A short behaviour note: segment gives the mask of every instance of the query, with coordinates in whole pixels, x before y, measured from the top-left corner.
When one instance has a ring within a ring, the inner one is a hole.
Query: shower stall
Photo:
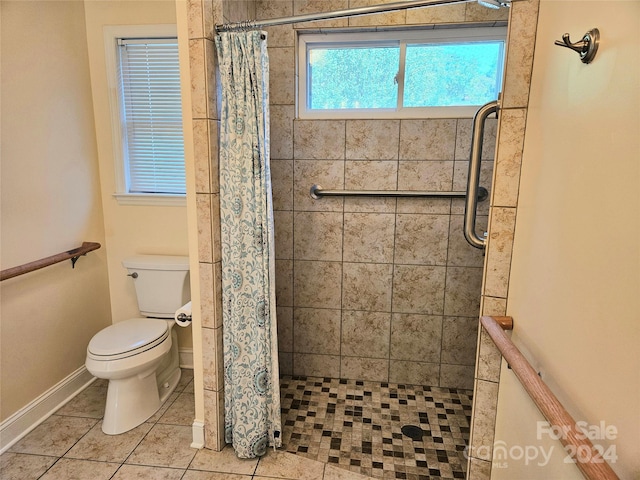
[[[469,245],[464,236],[465,206],[462,198],[427,198],[353,197],[310,195],[310,187],[318,184],[329,190],[351,190],[460,192],[466,190],[471,146],[472,118],[445,118],[310,120],[295,118],[295,28],[290,24],[267,26],[270,65],[271,166],[276,242],[276,287],[284,449],[375,477],[410,478],[463,478],[466,463],[464,449],[468,442],[484,258],[483,250]],[[400,10],[354,18],[331,18],[294,27],[320,29],[324,28],[391,27],[401,25],[434,27],[453,24],[493,26],[506,24],[509,9],[490,10],[476,3],[444,2],[449,4],[430,9]],[[223,2],[224,22],[315,14],[320,10],[338,10],[349,5],[347,0],[297,1]],[[487,120],[480,158],[480,186],[491,192],[497,119]],[[220,380],[206,370],[217,367],[215,362],[205,363],[205,404],[222,400]],[[220,448],[220,409],[205,412],[212,448]],[[488,199],[478,203],[475,233],[481,238],[487,227]],[[207,198],[201,194],[199,206],[215,213],[216,188],[213,181]],[[219,261],[214,250],[210,261],[212,273],[200,273],[204,282],[212,281],[215,290]],[[203,327],[215,335],[223,326],[203,316]],[[204,342],[219,345],[213,336]],[[216,130],[208,124],[209,136]]]

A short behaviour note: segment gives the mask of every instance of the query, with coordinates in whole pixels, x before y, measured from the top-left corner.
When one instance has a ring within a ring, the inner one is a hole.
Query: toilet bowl
[[[140,256],[123,262],[135,282],[139,305],[146,306],[140,311],[148,317],[137,317],[113,324],[97,333],[91,340],[87,348],[86,368],[93,376],[109,380],[102,432],[111,435],[123,433],[136,427],[151,417],[174,390],[181,376],[179,365],[177,335],[173,328],[173,313],[184,303],[185,297],[184,281],[188,281],[188,257]]]

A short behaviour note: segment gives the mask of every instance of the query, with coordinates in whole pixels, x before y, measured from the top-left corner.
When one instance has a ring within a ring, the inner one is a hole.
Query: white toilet
[[[177,335],[173,329],[175,311],[190,300],[189,281],[189,262],[186,256],[143,255],[126,259],[122,263],[133,279],[136,291],[139,309],[144,318],[139,317],[116,323],[98,332],[91,340],[87,349],[86,368],[95,377],[109,380],[106,405],[102,428],[104,433],[112,435],[123,433],[141,424],[153,415],[175,388],[180,378]]]

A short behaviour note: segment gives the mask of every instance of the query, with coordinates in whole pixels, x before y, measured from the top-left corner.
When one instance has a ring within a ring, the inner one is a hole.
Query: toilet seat
[[[87,353],[88,358],[100,361],[110,361],[129,357],[137,355],[153,348],[165,341],[170,336],[170,330],[167,322],[156,319],[144,318],[134,318],[114,324],[100,331],[93,337],[88,346]]]

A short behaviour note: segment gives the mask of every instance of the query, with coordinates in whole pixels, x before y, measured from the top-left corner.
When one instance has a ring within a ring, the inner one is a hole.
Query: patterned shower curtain
[[[274,243],[274,227],[269,159],[269,99],[268,95],[269,71],[265,32],[220,33],[216,38],[222,94],[220,129],[220,206],[221,216],[225,413],[225,440],[232,444],[239,458],[253,458],[265,454],[268,446],[281,447],[281,431],[275,290]]]

